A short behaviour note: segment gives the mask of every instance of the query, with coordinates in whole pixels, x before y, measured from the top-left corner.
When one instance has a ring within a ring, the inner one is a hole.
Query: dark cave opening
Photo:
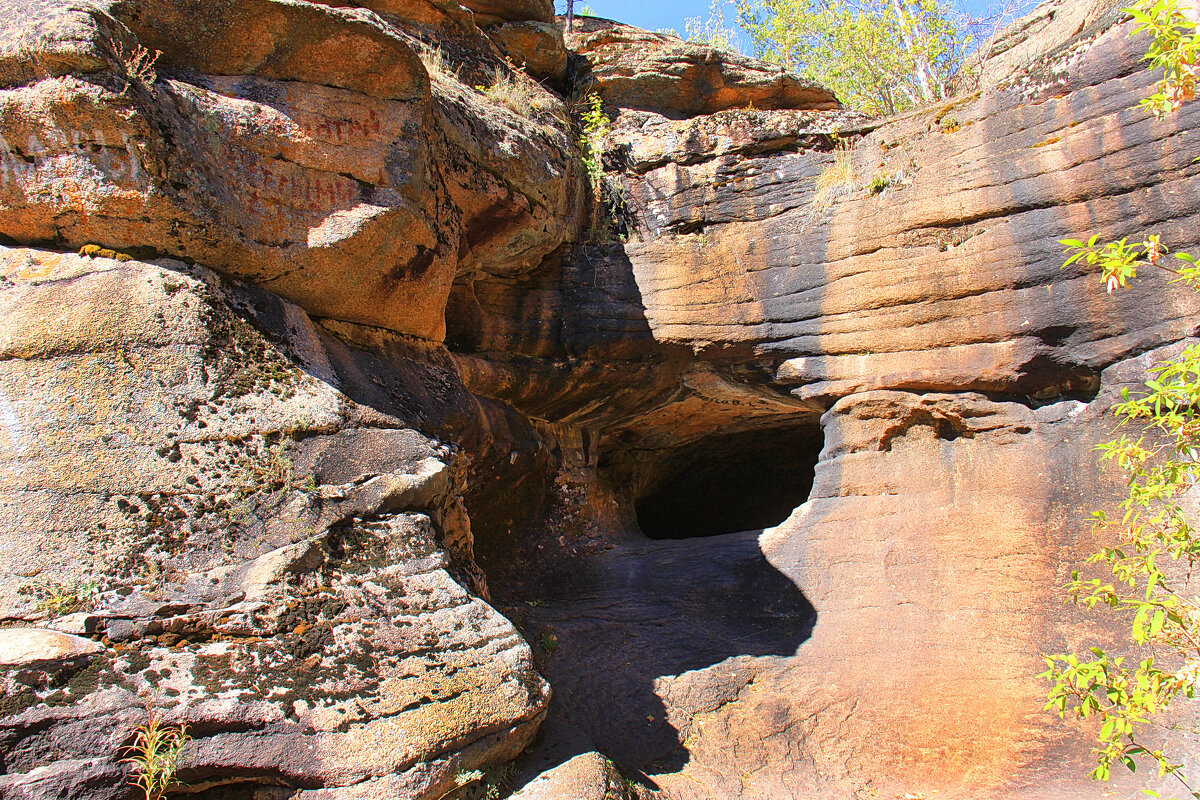
[[[776,427],[710,436],[679,449],[662,459],[634,505],[641,532],[651,539],[678,539],[711,536],[776,526],[809,497],[814,478],[814,471],[823,443],[822,431],[814,418],[809,424]]]

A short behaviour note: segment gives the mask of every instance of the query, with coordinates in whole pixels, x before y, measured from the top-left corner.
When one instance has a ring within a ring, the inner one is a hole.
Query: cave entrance
[[[677,539],[712,536],[774,526],[785,520],[795,508],[807,500],[813,484],[814,470],[824,439],[815,418],[799,424],[709,436],[671,452],[657,464],[634,506],[640,530],[650,539]]]

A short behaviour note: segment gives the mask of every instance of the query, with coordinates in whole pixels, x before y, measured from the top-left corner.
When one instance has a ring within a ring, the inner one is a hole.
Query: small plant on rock
[[[886,173],[877,173],[867,185],[865,188],[869,194],[880,194],[886,189],[893,184],[893,176]]]
[[[604,173],[603,159],[606,147],[606,142],[611,130],[611,119],[604,113],[602,100],[598,94],[593,93],[586,98],[587,108],[581,116],[582,128],[580,144],[583,155],[582,159],[594,192],[598,198],[602,192]]]
[[[79,611],[91,610],[94,604],[94,597],[99,586],[93,578],[87,578],[66,582],[61,582],[50,580],[37,580],[22,585],[18,590],[19,594],[31,597],[37,610],[46,612],[51,619]]]
[[[815,191],[812,201],[813,208],[823,210],[829,208],[835,199],[853,192],[857,186],[856,177],[852,161],[852,153],[849,143],[839,142],[834,151],[834,162],[825,168],[817,178],[814,187]]]
[[[479,770],[473,770],[469,771],[460,771],[455,773],[452,787],[439,796],[438,800],[443,800],[456,792],[460,789],[485,779],[485,773]]]
[[[170,726],[162,724],[161,713],[151,704],[147,704],[148,721],[137,728],[135,740],[131,748],[133,755],[123,761],[132,765],[133,773],[131,783],[144,792],[145,800],[161,800],[169,788],[177,784],[176,777],[182,750],[190,739],[185,726]]]
[[[161,51],[150,51],[139,44],[134,44],[131,48],[118,41],[113,41],[113,49],[122,66],[125,78],[129,84],[135,84],[151,92],[158,77],[155,66],[158,59],[161,55]]]

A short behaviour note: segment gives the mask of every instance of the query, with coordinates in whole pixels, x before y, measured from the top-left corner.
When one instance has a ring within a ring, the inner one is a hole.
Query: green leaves
[[[611,119],[604,113],[602,100],[598,94],[593,93],[586,98],[587,108],[581,116],[582,134],[579,141],[582,152],[582,160],[587,172],[594,192],[599,196],[604,176],[603,158],[605,151],[607,138],[611,130]]]
[[[1102,280],[1105,284],[1109,293],[1126,286],[1130,280],[1136,278],[1139,267],[1155,267],[1175,274],[1174,280],[1196,287],[1200,274],[1196,267],[1196,258],[1186,253],[1174,253],[1174,258],[1190,266],[1176,268],[1162,260],[1169,251],[1158,234],[1146,234],[1141,241],[1130,243],[1128,238],[1099,244],[1099,235],[1094,235],[1085,243],[1077,239],[1065,239],[1059,240],[1068,255],[1062,266],[1066,268],[1081,260],[1089,266],[1099,267]]]
[[[1152,37],[1152,42],[1142,60],[1149,61],[1151,70],[1161,70],[1163,77],[1156,85],[1154,94],[1139,102],[1142,107],[1159,118],[1180,108],[1183,103],[1194,99],[1197,79],[1200,74],[1200,38],[1197,34],[1198,24],[1183,14],[1176,0],[1144,0],[1133,7],[1124,9],[1138,24],[1133,34],[1145,33]]]
[[[1120,515],[1094,512],[1095,531],[1108,541],[1087,562],[1105,567],[1113,580],[1085,576],[1075,569],[1067,588],[1071,600],[1088,608],[1105,607],[1126,621],[1130,642],[1148,653],[1135,667],[1095,646],[1084,657],[1068,654],[1045,656],[1048,670],[1041,676],[1052,683],[1045,708],[1059,715],[1098,720],[1095,778],[1106,781],[1115,762],[1135,771],[1138,757],[1153,761],[1161,773],[1183,778],[1178,766],[1159,750],[1149,750],[1140,743],[1140,730],[1150,719],[1180,698],[1193,698],[1199,679],[1194,665],[1200,657],[1200,600],[1188,581],[1200,563],[1200,536],[1194,526],[1196,510],[1188,496],[1200,480],[1200,346],[1193,345],[1149,368],[1143,392],[1123,391],[1114,412],[1121,425],[1139,428],[1137,439],[1126,435],[1098,447],[1104,459],[1125,472],[1128,495],[1119,505]],[[1086,243],[1064,239],[1063,245],[1085,254],[1106,252],[1093,238]],[[1157,245],[1157,237],[1138,246],[1122,241],[1107,252],[1120,254]]]
[[[943,0],[833,0],[736,0],[740,22],[753,38],[757,56],[783,65],[831,89],[848,106],[870,114],[887,115],[946,97],[948,79],[958,68],[973,39],[968,31],[971,21]]]

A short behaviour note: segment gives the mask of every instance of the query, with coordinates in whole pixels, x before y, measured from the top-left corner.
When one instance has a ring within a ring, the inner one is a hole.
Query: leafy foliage
[[[1137,430],[1101,446],[1102,458],[1124,471],[1129,495],[1119,504],[1120,518],[1095,511],[1095,529],[1111,542],[1088,559],[1089,564],[1103,565],[1108,573],[1102,578],[1086,578],[1074,571],[1068,588],[1070,599],[1090,609],[1107,608],[1127,623],[1131,642],[1146,655],[1133,661],[1092,646],[1086,655],[1060,654],[1047,656],[1045,677],[1052,683],[1046,708],[1060,715],[1099,720],[1093,778],[1107,780],[1115,762],[1135,772],[1140,758],[1154,763],[1160,776],[1170,775],[1179,780],[1193,798],[1200,800],[1200,792],[1189,785],[1179,760],[1147,743],[1143,733],[1154,717],[1182,698],[1194,698],[1200,683],[1200,603],[1193,577],[1200,555],[1194,492],[1200,480],[1200,346],[1194,345],[1150,369],[1145,393],[1134,397],[1126,389],[1114,411],[1123,426]],[[1194,97],[1197,58],[1195,24],[1178,13],[1173,0],[1145,0],[1128,11],[1138,23],[1134,33],[1148,33],[1154,38],[1145,59],[1164,74],[1153,96],[1140,102],[1143,108],[1160,118]],[[1160,235],[1148,234],[1133,242],[1128,238],[1101,243],[1097,234],[1086,241],[1062,239],[1069,255],[1064,266],[1081,261],[1098,269],[1109,293],[1126,286],[1140,268],[1157,268],[1173,273],[1173,280],[1200,291],[1200,272],[1194,255],[1169,252]]]
[[[972,21],[952,8],[946,0],[736,0],[742,26],[752,35],[757,56],[783,65],[833,90],[845,104],[869,114],[888,115],[948,96],[948,82],[973,42]]]
[[[1141,106],[1158,117],[1177,110],[1186,102],[1194,99],[1198,74],[1200,74],[1200,37],[1197,33],[1197,23],[1187,18],[1181,11],[1176,0],[1158,0],[1158,2],[1144,2],[1126,10],[1139,24],[1134,33],[1149,33],[1153,41],[1144,58],[1153,70],[1162,70],[1163,76],[1157,85],[1155,94],[1141,101]]]
[[[148,721],[137,728],[135,741],[131,748],[134,754],[124,761],[132,765],[134,775],[131,782],[143,791],[145,800],[161,800],[169,788],[175,784],[181,754],[184,747],[190,739],[185,727],[168,726],[163,724],[160,712],[151,705],[147,705]]]
[[[685,38],[689,41],[707,45],[723,50],[741,52],[740,32],[737,27],[726,23],[723,0],[712,0],[708,18],[703,20],[699,17],[690,17],[685,19]]]
[[[1102,277],[1109,293],[1127,285],[1128,281],[1136,277],[1138,266],[1150,266],[1171,270],[1162,260],[1168,249],[1162,244],[1160,235],[1146,235],[1142,241],[1130,244],[1127,238],[1098,245],[1099,236],[1095,235],[1086,243],[1073,239],[1060,240],[1070,254],[1064,263],[1064,267],[1082,259],[1089,265],[1100,267]],[[1174,253],[1174,258],[1188,265],[1177,270],[1178,280],[1182,280],[1194,286],[1196,279],[1196,258],[1186,253]]]
[[[586,98],[586,110],[581,114],[582,132],[580,138],[580,145],[583,155],[582,159],[593,189],[597,194],[601,191],[604,173],[603,158],[605,151],[607,138],[611,131],[611,121],[604,111],[602,101],[599,95],[593,93]]]
[[[1178,763],[1165,753],[1142,744],[1140,729],[1179,697],[1194,697],[1200,674],[1200,598],[1188,593],[1200,552],[1193,505],[1184,498],[1200,477],[1200,346],[1190,346],[1177,357],[1153,367],[1145,396],[1131,397],[1126,390],[1114,413],[1125,423],[1145,429],[1136,438],[1127,434],[1101,447],[1104,460],[1116,463],[1127,475],[1128,496],[1120,505],[1121,517],[1111,519],[1103,510],[1095,513],[1097,530],[1112,535],[1115,544],[1102,548],[1087,561],[1108,567],[1109,578],[1085,578],[1074,571],[1069,589],[1071,600],[1088,608],[1107,607],[1127,621],[1132,642],[1150,653],[1134,665],[1095,646],[1083,659],[1073,654],[1048,656],[1046,677],[1054,682],[1046,707],[1060,714],[1100,719],[1094,777],[1106,781],[1114,761],[1136,771],[1136,757],[1150,757],[1161,772],[1185,780]]]

